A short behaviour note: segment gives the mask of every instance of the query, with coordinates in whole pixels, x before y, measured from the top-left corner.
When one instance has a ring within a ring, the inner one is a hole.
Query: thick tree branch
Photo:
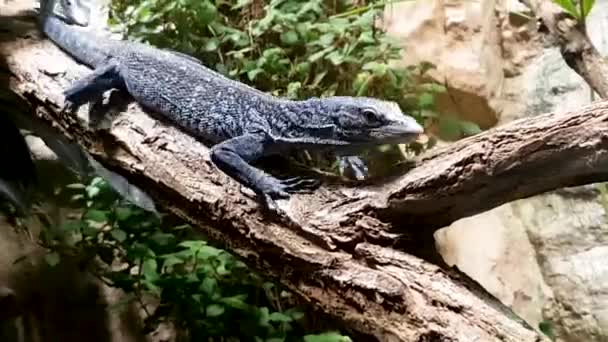
[[[558,44],[562,55],[567,65],[580,75],[600,97],[604,99],[608,98],[608,64],[594,46],[587,35],[584,22],[578,22],[558,6],[551,0],[522,0],[542,21]]]
[[[276,278],[307,300],[360,331],[382,340],[413,341],[440,340],[468,341],[473,340],[536,341],[541,337],[493,300],[476,284],[452,271],[446,271],[394,249],[399,246],[415,246],[422,238],[427,249],[433,231],[459,218],[481,212],[506,202],[565,186],[595,182],[608,178],[608,103],[597,103],[574,113],[547,114],[508,125],[459,142],[421,158],[416,168],[387,184],[352,188],[326,186],[310,195],[299,195],[280,203],[294,221],[289,226],[263,216],[254,200],[242,193],[236,183],[218,171],[210,162],[207,148],[171,125],[155,119],[132,102],[105,122],[105,129],[93,128],[86,122],[87,108],[81,110],[78,117],[57,111],[62,104],[61,90],[76,78],[89,72],[61,52],[51,43],[40,38],[32,23],[4,18],[0,21],[0,58],[6,66],[0,66],[0,90],[9,88],[16,96],[0,93],[0,107],[26,112],[25,104],[35,109],[37,115],[80,143],[99,161],[119,172],[150,193],[160,204],[176,213],[243,258],[265,274]]]

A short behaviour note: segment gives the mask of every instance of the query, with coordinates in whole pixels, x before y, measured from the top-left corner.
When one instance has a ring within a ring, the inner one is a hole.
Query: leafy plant
[[[180,330],[187,332],[190,340],[202,340],[233,337],[240,340],[277,341],[298,340],[304,333],[301,323],[304,313],[292,305],[291,294],[282,290],[275,284],[265,281],[242,262],[224,250],[211,246],[199,237],[195,237],[187,225],[169,226],[157,217],[123,201],[101,178],[94,178],[88,185],[73,184],[68,187],[74,192],[73,199],[84,208],[80,216],[67,221],[62,228],[62,239],[45,236],[44,243],[50,249],[45,259],[50,266],[57,265],[63,256],[95,254],[92,259],[100,259],[92,270],[107,284],[121,289],[142,303],[145,297],[155,297],[159,303],[153,310],[147,312],[146,323],[148,330],[153,330],[161,321],[175,321]],[[304,338],[311,341],[342,341],[344,337],[335,332],[321,337],[311,335]]]
[[[583,22],[586,18],[595,4],[595,0],[552,0],[562,8],[568,13],[581,22]]]

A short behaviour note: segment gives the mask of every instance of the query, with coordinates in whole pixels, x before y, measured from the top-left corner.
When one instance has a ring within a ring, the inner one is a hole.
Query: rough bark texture
[[[551,0],[523,0],[522,2],[526,4],[544,24],[547,28],[550,34],[556,41],[563,57],[568,66],[580,75],[600,97],[604,99],[608,98],[608,64],[594,46],[586,33],[584,22],[579,23]]]
[[[294,222],[282,223],[263,216],[254,200],[211,164],[206,147],[172,126],[147,114],[135,103],[126,104],[104,122],[104,129],[87,124],[88,108],[82,108],[78,116],[58,112],[62,102],[61,91],[72,81],[88,72],[39,35],[31,17],[18,18],[0,17],[0,107],[28,114],[32,108],[39,117],[56,126],[60,132],[82,144],[95,158],[147,191],[163,206],[181,216],[265,274],[277,279],[308,301],[362,333],[384,341],[540,341],[541,337],[488,295],[474,282],[454,270],[445,270],[396,249],[420,255],[433,254],[432,232],[459,218],[481,212],[506,202],[565,186],[608,180],[608,103],[597,103],[574,113],[548,114],[517,122],[456,143],[419,159],[416,168],[386,184],[354,187],[325,186],[311,195],[299,195],[280,203]]]

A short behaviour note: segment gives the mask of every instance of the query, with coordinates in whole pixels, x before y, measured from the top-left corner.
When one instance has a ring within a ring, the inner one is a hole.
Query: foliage
[[[595,4],[595,0],[552,0],[562,8],[568,13],[581,22],[583,22],[586,18]]]
[[[162,321],[178,322],[178,327],[189,333],[189,340],[202,340],[233,337],[240,340],[271,341],[283,341],[296,340],[304,333],[300,324],[305,314],[295,307],[289,307],[291,294],[264,280],[252,271],[242,262],[227,252],[209,245],[198,237],[195,241],[192,232],[186,224],[170,228],[157,217],[123,201],[101,178],[95,178],[88,185],[72,184],[68,188],[74,192],[73,199],[84,208],[80,216],[67,221],[61,228],[62,237],[44,235],[43,243],[50,248],[45,260],[52,267],[60,262],[62,256],[94,254],[96,268],[95,273],[111,286],[118,287],[142,303],[145,297],[152,296],[160,301],[153,312],[147,312],[146,325],[152,330]],[[305,341],[350,341],[338,333],[304,336]]]

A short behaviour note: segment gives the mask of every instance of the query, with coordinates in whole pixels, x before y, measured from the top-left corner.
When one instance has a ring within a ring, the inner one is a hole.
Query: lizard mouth
[[[371,139],[388,143],[403,143],[415,140],[418,136],[424,132],[423,126],[417,125],[411,125],[393,124],[370,130],[369,135]]]

